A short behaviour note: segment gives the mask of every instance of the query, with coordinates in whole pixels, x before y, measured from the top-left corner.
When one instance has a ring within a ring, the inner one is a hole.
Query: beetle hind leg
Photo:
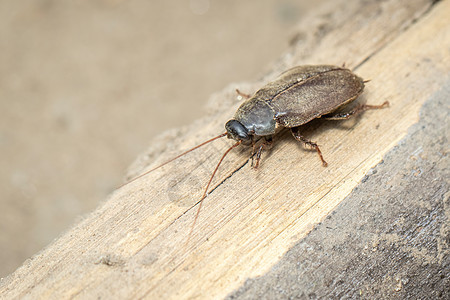
[[[327,167],[328,164],[327,163],[324,159],[321,152],[319,147],[316,143],[311,141],[307,139],[299,133],[298,127],[294,127],[296,128],[291,128],[291,132],[294,137],[297,141],[301,142],[315,149],[321,160],[324,167]]]

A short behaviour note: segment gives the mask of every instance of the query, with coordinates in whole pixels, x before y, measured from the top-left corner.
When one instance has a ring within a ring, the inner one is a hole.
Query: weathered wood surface
[[[348,197],[311,232],[288,251],[271,269],[261,277],[248,279],[240,288],[229,295],[229,299],[433,299],[450,299],[450,205],[450,168],[448,140],[450,136],[450,76],[447,77],[445,86],[429,98],[420,110],[420,121],[408,129],[408,135],[383,157],[383,161],[370,171]]]
[[[389,99],[391,107],[382,111],[371,111],[356,119],[343,122],[315,121],[304,129],[303,134],[320,144],[329,167],[323,168],[315,153],[304,149],[287,134],[281,135],[270,153],[264,153],[260,169],[256,173],[246,164],[250,150],[243,148],[230,154],[214,181],[215,188],[206,200],[189,244],[185,244],[203,188],[220,156],[229,145],[229,141],[218,141],[114,192],[104,204],[69,231],[3,281],[0,290],[2,297],[59,298],[112,298],[221,298],[239,287],[247,278],[263,274],[296,242],[302,238],[354,189],[365,175],[406,133],[409,127],[417,121],[420,105],[443,85],[450,69],[450,53],[447,45],[450,40],[449,1],[438,2],[414,0],[407,1],[333,1],[331,5],[298,26],[305,31],[299,33],[291,48],[276,65],[272,74],[259,82],[238,86],[245,92],[253,91],[287,67],[303,64],[346,64],[362,77],[371,80],[361,99],[375,105]],[[137,165],[152,164],[132,170],[136,174],[208,138],[224,131],[223,126],[239,105],[233,92],[234,86],[213,98],[209,115],[189,127],[174,133],[168,133],[156,141],[149,154],[141,159]],[[237,172],[230,173],[244,164]]]

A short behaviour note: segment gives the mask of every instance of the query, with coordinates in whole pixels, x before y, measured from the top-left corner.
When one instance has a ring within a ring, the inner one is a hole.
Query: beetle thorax
[[[262,101],[255,97],[252,97],[243,103],[236,112],[233,120],[238,122],[241,126],[242,132],[245,128],[247,136],[255,136],[260,137],[262,136],[273,135],[275,132],[276,123],[274,117],[274,111],[266,101]]]

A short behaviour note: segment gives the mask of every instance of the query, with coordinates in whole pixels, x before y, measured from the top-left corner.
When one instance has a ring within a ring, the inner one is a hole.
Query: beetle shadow
[[[356,114],[347,119],[337,120],[327,119],[325,118],[327,115],[331,115],[345,113],[350,112],[358,106],[367,104],[367,100],[365,96],[361,96],[357,100],[350,103],[339,108],[331,113],[324,115],[325,117],[323,118],[316,119],[304,125],[309,125],[310,123],[319,121],[322,125],[324,127],[323,130],[326,130],[331,128],[341,130],[349,130],[353,128],[358,123],[365,113],[365,111]]]
[[[359,122],[363,114],[359,114],[355,116],[345,120],[331,120],[323,119],[313,120],[315,121],[319,121],[324,131],[332,128],[334,129],[341,130],[345,131],[350,130]]]

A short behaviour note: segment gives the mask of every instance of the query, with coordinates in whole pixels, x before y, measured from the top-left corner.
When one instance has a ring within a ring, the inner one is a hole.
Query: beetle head
[[[228,121],[225,125],[225,127],[227,131],[227,137],[238,141],[242,141],[244,145],[245,144],[250,144],[252,139],[252,137],[248,132],[247,128],[238,121],[233,119]]]

